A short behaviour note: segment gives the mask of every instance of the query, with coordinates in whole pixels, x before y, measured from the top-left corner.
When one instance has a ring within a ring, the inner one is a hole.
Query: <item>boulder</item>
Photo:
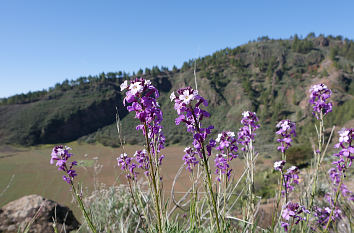
[[[28,195],[7,204],[0,209],[0,233],[8,233],[17,232],[19,228],[24,229],[27,223],[29,223],[36,216],[34,221],[30,228],[30,233],[45,232],[54,232],[53,225],[53,219],[56,219],[56,225],[59,232],[69,232],[79,228],[79,223],[69,208],[61,205],[51,200],[45,199],[44,197],[37,195]]]

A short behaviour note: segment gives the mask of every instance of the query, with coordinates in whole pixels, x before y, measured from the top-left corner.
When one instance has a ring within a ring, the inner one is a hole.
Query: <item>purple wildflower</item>
[[[288,120],[283,120],[279,122],[276,126],[278,129],[279,130],[275,133],[281,136],[277,140],[278,143],[279,141],[281,145],[276,148],[282,152],[284,152],[291,146],[292,138],[291,139],[292,135],[294,138],[296,135],[296,131],[295,133],[296,128],[296,124],[293,122],[287,119]]]
[[[161,123],[163,119],[163,115],[159,105],[156,100],[159,96],[158,90],[152,85],[150,81],[142,78],[137,78],[129,82],[127,80],[121,84],[121,90],[127,90],[126,95],[123,102],[125,106],[127,102],[132,104],[126,108],[130,112],[135,111],[135,117],[141,122],[136,128],[137,131],[142,130],[143,133],[149,140],[150,153],[153,156],[157,155],[164,147],[165,141],[164,135],[162,131],[162,127]],[[158,159],[158,163],[161,163],[164,156],[160,156]]]
[[[135,159],[138,164],[138,167],[144,170],[145,175],[147,175],[149,174],[150,164],[149,158],[146,150],[145,149],[143,150],[138,150],[134,155]]]
[[[283,169],[286,163],[284,160],[280,160],[282,161],[276,161],[274,164],[274,169],[281,172],[281,173],[283,177],[283,182],[282,186],[284,187],[284,190],[281,191],[283,196],[287,196],[287,194],[294,190],[294,186],[295,184],[299,184],[299,178],[298,173],[299,175],[299,170],[296,166],[292,166],[284,173]]]
[[[314,209],[314,216],[316,217],[316,221],[318,225],[324,228],[327,224],[329,220],[330,214],[332,210],[328,207],[322,208],[315,206]],[[332,222],[336,221],[341,219],[341,211],[338,207],[334,209],[333,212],[331,219]]]
[[[190,147],[186,147],[184,151],[185,153],[184,157],[183,155],[184,165],[186,165],[186,169],[187,169],[192,172],[193,168],[199,163],[198,158],[197,160],[196,155],[198,155],[198,153]]]
[[[310,89],[311,94],[310,97],[309,103],[312,104],[313,108],[313,115],[315,115],[317,119],[320,119],[321,112],[324,116],[328,113],[332,111],[332,103],[327,101],[331,96],[332,92],[331,91],[326,85],[322,84],[316,84],[318,85],[313,85]]]
[[[74,154],[70,153],[69,154],[70,147],[59,145],[61,146],[55,146],[52,151],[51,156],[50,164],[53,164],[55,160],[56,161],[56,165],[58,168],[58,170],[62,170],[67,174],[63,176],[63,180],[67,182],[70,185],[75,176],[77,176],[76,171],[72,168],[77,165],[76,161],[71,162],[69,166],[67,162],[67,160]]]
[[[344,128],[339,131],[339,143],[335,145],[335,148],[339,148],[341,149],[339,153],[333,155],[335,156],[343,159],[344,160],[345,159],[350,162],[349,163],[347,168],[351,166],[353,158],[354,158],[354,147],[352,144],[352,143],[354,136],[354,128],[346,129]]]
[[[214,173],[219,174],[226,174],[228,178],[229,180],[230,178],[231,170],[229,170],[230,164],[229,166],[229,161],[227,159],[227,155],[225,154],[216,154],[216,157],[214,161],[215,162],[216,172]],[[219,175],[217,179],[219,181],[221,181],[221,177]]]
[[[303,206],[302,206],[298,203],[288,202],[283,209],[282,214],[283,222],[282,220],[281,225],[287,233],[288,230],[289,222],[293,222],[292,223],[297,225],[300,221],[305,221],[306,219],[307,218],[300,215],[303,213],[309,214],[310,212]]]
[[[287,193],[289,193],[294,190],[294,186],[295,184],[299,184],[299,178],[298,173],[299,175],[299,169],[295,166],[291,166],[284,175],[284,184],[283,184],[285,189]],[[285,191],[283,189],[282,194],[285,195]]]
[[[205,159],[203,157],[204,145],[207,149],[206,151],[208,156],[212,155],[211,154],[211,147],[215,146],[215,142],[211,141],[208,143],[206,143],[206,139],[209,134],[214,127],[211,124],[208,128],[203,128],[201,122],[205,117],[210,117],[209,113],[201,108],[202,105],[207,106],[208,102],[204,98],[199,95],[197,90],[195,90],[190,87],[185,87],[187,88],[182,88],[177,91],[177,95],[173,92],[170,97],[171,101],[175,103],[174,107],[177,112],[178,116],[175,120],[176,125],[178,125],[182,122],[186,124],[187,131],[192,133],[194,138],[193,145],[197,153],[201,159]]]
[[[339,131],[339,143],[335,145],[335,148],[339,148],[341,149],[339,153],[335,153],[334,156],[340,158],[336,161],[331,163],[336,166],[331,168],[328,172],[331,180],[332,180],[333,188],[334,192],[341,191],[342,196],[346,197],[350,200],[354,200],[354,195],[341,180],[345,177],[346,170],[351,167],[354,156],[354,148],[352,145],[352,141],[354,137],[354,128],[346,129],[344,128]]]
[[[256,113],[248,111],[246,111],[242,113],[243,117],[241,121],[241,124],[244,126],[240,128],[238,134],[238,143],[239,143],[244,146],[243,147],[241,150],[245,151],[246,150],[246,146],[248,146],[251,141],[253,141],[256,135],[254,132],[254,131],[260,127],[258,123],[258,118],[256,115]]]
[[[132,161],[132,158],[130,157],[125,153],[123,155],[122,153],[118,159],[117,157],[118,166],[120,166],[123,171],[126,171],[126,177],[129,179],[133,179],[136,177],[137,173],[135,172],[136,164],[135,165]]]
[[[346,129],[344,128],[339,131],[339,143],[335,145],[335,148],[339,148],[341,149],[339,153],[333,154],[340,159],[331,163],[336,166],[329,169],[328,173],[332,182],[333,192],[326,194],[326,198],[329,205],[329,207],[322,208],[316,207],[315,210],[315,216],[317,217],[317,221],[320,226],[325,227],[329,221],[336,221],[341,218],[341,211],[337,203],[337,199],[336,197],[340,198],[340,196],[346,197],[350,201],[354,201],[354,195],[347,187],[343,182],[345,175],[346,170],[351,166],[353,158],[354,151],[354,147],[352,146],[352,142],[354,134],[354,128]],[[329,217],[331,214],[333,211],[331,219]]]
[[[215,160],[214,160],[216,168],[216,174],[220,175],[220,171],[223,174],[227,174],[228,179],[230,179],[230,177],[232,169],[230,170],[229,171],[230,164],[229,164],[233,159],[238,157],[238,153],[237,140],[236,140],[234,132],[229,131],[225,131],[221,133],[220,133],[215,141],[218,145],[216,148],[219,152],[216,156]],[[220,181],[220,177],[218,177],[219,182]]]
[[[354,196],[348,189],[346,185],[341,182],[345,175],[346,170],[351,167],[354,156],[354,148],[352,144],[352,141],[354,137],[354,128],[346,129],[344,128],[339,131],[339,143],[335,145],[335,148],[339,148],[341,149],[339,153],[333,154],[340,159],[333,162],[334,167],[329,170],[329,175],[332,181],[335,190],[339,189],[344,197],[346,197],[350,200],[354,200]]]

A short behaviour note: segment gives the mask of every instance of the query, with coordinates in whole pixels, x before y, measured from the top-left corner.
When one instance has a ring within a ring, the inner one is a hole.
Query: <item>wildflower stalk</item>
[[[158,90],[151,83],[151,81],[141,78],[137,78],[129,82],[126,79],[121,85],[121,91],[127,90],[126,95],[123,101],[124,105],[127,102],[132,104],[126,108],[129,112],[134,111],[135,113],[135,118],[139,119],[140,123],[136,128],[138,130],[142,130],[146,143],[146,150],[138,151],[134,154],[137,164],[131,162],[131,158],[127,158],[128,161],[118,161],[122,167],[128,167],[133,176],[137,174],[133,171],[137,167],[142,168],[145,172],[154,201],[156,214],[158,231],[161,233],[163,228],[162,200],[160,188],[160,174],[159,167],[164,155],[158,156],[160,150],[164,148],[164,143],[165,137],[163,136],[161,123],[163,118],[162,112],[157,101],[159,94]]]
[[[73,180],[75,176],[77,176],[76,172],[73,167],[77,165],[77,161],[72,161],[69,166],[68,161],[68,159],[73,156],[73,154],[69,152],[72,148],[65,146],[65,147],[61,145],[62,146],[55,146],[52,151],[50,163],[53,165],[56,160],[56,165],[58,169],[66,173],[67,174],[63,176],[63,180],[70,184],[74,193],[74,195],[84,216],[89,227],[93,233],[96,233],[97,231],[90,218],[86,210],[82,200],[74,185]]]
[[[218,214],[218,211],[214,194],[212,186],[210,171],[207,157],[206,156],[204,143],[203,141],[199,142],[201,143],[202,157],[203,163],[205,170],[206,177],[209,190],[209,194],[211,197],[212,204],[214,209],[215,216],[217,228],[219,233],[221,233]],[[192,113],[195,123],[196,130],[199,134],[200,132],[199,123],[197,119],[193,110],[192,108]],[[210,212],[210,216],[211,220],[213,218],[212,211]]]
[[[255,133],[256,129],[260,127],[258,124],[258,119],[255,112],[246,111],[242,113],[243,117],[241,120],[241,124],[244,126],[239,129],[238,135],[238,144],[244,145],[241,150],[245,152],[245,162],[247,167],[247,171],[246,184],[248,191],[247,201],[248,203],[245,209],[246,213],[246,219],[252,224],[254,224],[255,205],[254,200],[255,200],[254,189],[254,168],[255,170],[254,164],[256,156],[254,151],[253,142],[255,139],[256,134]]]
[[[272,213],[274,214],[272,220],[272,228],[271,232],[273,233],[277,222],[279,222],[275,220],[278,218],[278,212],[279,206],[281,199],[283,183],[284,179],[282,173],[281,176],[281,180],[279,184],[278,191],[278,193],[276,205],[276,210]],[[280,217],[281,213],[279,216]]]
[[[97,231],[90,218],[86,210],[82,200],[79,193],[77,193],[77,191],[71,179],[70,182],[70,183],[76,199],[82,212],[89,227],[93,233],[96,233]]]
[[[285,183],[285,179],[283,171],[281,171],[282,181],[284,184],[285,198],[285,203],[289,202],[288,201],[288,197],[287,186]]]
[[[334,213],[334,210],[336,207],[337,202],[341,195],[340,196],[342,189],[342,185],[344,180],[346,176],[345,175],[345,168],[342,172],[341,176],[340,181],[337,188],[334,201],[333,204],[333,208],[331,208],[331,210],[328,221],[325,228],[324,233],[328,231],[329,226],[332,220],[332,217]],[[345,164],[346,164],[345,167],[348,168],[351,164],[351,162],[349,158],[347,158]]]
[[[322,147],[324,142],[323,127],[323,114],[321,111],[320,116],[320,123],[318,135],[318,154],[315,150],[315,167],[316,165],[315,172],[314,182],[312,185],[312,191],[310,195],[311,198],[310,201],[309,209],[311,209],[313,205],[314,197],[316,192],[318,176],[318,171],[322,160],[321,157]]]
[[[331,210],[327,224],[325,228],[324,233],[329,231],[328,230],[328,229],[331,222],[334,211],[334,209],[336,206],[337,201],[340,195],[340,190],[341,190],[340,188],[342,184],[344,179],[343,180],[344,176],[344,174],[343,172],[342,178],[338,186],[335,197],[333,205],[333,208]]]
[[[195,187],[194,180],[194,174],[192,170],[191,174],[192,188],[192,193],[193,197],[191,198],[190,213],[190,229],[192,230],[195,226],[196,210],[196,203],[197,199]]]
[[[322,153],[324,142],[324,125],[323,120],[325,115],[332,111],[332,103],[327,100],[331,97],[332,92],[326,85],[322,84],[316,84],[311,87],[309,91],[311,92],[310,96],[309,103],[312,104],[313,110],[313,114],[319,122],[319,128],[318,130],[315,124],[318,138],[318,150],[315,149],[314,153],[315,157],[315,176],[313,180],[312,186],[311,197],[309,208],[310,209],[312,208],[317,186],[318,172],[319,168],[324,156],[324,153]]]
[[[155,203],[156,213],[158,220],[158,228],[160,233],[162,233],[162,223],[160,207],[159,194],[156,180],[156,176],[152,160],[150,144],[148,134],[148,128],[146,123],[144,123],[145,133],[146,145],[149,158],[150,166],[150,170],[151,170],[150,174],[152,183],[153,190],[153,194],[155,199]],[[158,166],[158,163],[155,165]]]
[[[253,144],[253,140],[250,140],[250,142],[248,146],[246,154],[246,158],[247,166],[249,167],[248,172],[248,178],[247,176],[248,184],[248,190],[249,194],[248,201],[248,205],[249,207],[247,213],[247,218],[253,225],[254,219],[254,214],[255,210],[254,203],[254,155]],[[252,134],[252,129],[251,125],[249,125],[249,130],[251,136]]]
[[[226,208],[227,196],[226,194],[228,186],[228,177],[229,167],[227,167],[226,172],[226,174],[224,174],[224,191],[223,195],[224,197],[223,214],[223,222],[225,226],[224,227],[225,229],[226,225]],[[230,158],[229,157],[229,149],[227,149],[227,160],[228,162]]]

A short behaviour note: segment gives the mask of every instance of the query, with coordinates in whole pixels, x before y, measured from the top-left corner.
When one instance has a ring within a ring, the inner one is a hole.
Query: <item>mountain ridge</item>
[[[303,136],[311,134],[313,120],[308,102],[308,90],[311,85],[322,82],[329,86],[333,92],[334,112],[329,114],[326,120],[326,125],[335,124],[343,126],[354,119],[354,41],[339,37],[310,35],[303,39],[296,36],[287,40],[275,40],[263,37],[254,42],[233,48],[227,48],[204,57],[185,62],[181,68],[173,67],[171,71],[167,68],[154,66],[150,69],[140,70],[134,75],[118,72],[103,73],[97,76],[81,77],[75,80],[65,81],[48,90],[12,96],[1,100],[0,109],[0,144],[12,144],[31,145],[51,143],[61,143],[74,140],[84,141],[90,143],[98,142],[105,145],[118,146],[118,137],[115,124],[116,106],[122,121],[123,134],[128,144],[143,143],[142,137],[134,130],[137,120],[127,112],[122,104],[122,94],[118,86],[125,80],[140,77],[150,79],[157,87],[161,93],[159,101],[164,114],[163,124],[167,143],[172,144],[180,143],[185,144],[190,141],[190,136],[182,128],[174,125],[175,112],[169,98],[170,93],[186,85],[194,86],[194,66],[195,64],[199,91],[210,103],[208,109],[212,116],[205,122],[215,125],[214,134],[224,129],[238,130],[242,111],[254,110],[260,118],[262,127],[259,132],[260,143],[265,144],[274,142],[274,127],[276,122],[284,118],[289,118],[298,123],[298,136],[295,143],[305,143]]]

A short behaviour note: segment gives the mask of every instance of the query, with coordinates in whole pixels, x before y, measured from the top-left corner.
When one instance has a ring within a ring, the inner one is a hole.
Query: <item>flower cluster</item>
[[[299,178],[298,173],[299,175],[299,170],[296,166],[292,166],[284,173],[283,174],[283,169],[286,163],[284,160],[280,160],[282,161],[276,161],[274,164],[274,169],[281,172],[283,177],[283,184],[284,190],[282,190],[282,195],[284,196],[294,190],[294,186],[295,184],[299,184]]]
[[[333,222],[341,219],[342,218],[341,213],[342,215],[342,211],[337,207],[334,207],[333,204],[334,204],[332,199],[330,196],[326,195],[327,200],[331,203],[331,208],[329,207],[322,208],[315,206],[313,211],[315,218],[316,216],[316,221],[318,226],[324,227],[327,225],[331,215],[331,220]],[[332,217],[331,214],[331,212],[333,208],[333,212]]]
[[[237,151],[238,153],[237,141],[234,132],[229,131],[225,131],[221,133],[220,133],[216,139],[214,144],[218,144],[215,149],[219,152],[216,156],[215,161],[214,159],[216,170],[216,174],[226,174],[229,180],[231,173],[232,169],[229,170],[230,164],[229,164],[233,159],[238,157]],[[218,177],[219,182],[220,181],[220,177]]]
[[[217,154],[215,160],[214,159],[216,169],[215,173],[219,175],[217,178],[218,181],[221,181],[221,174],[225,174],[226,173],[228,179],[230,179],[230,177],[232,169],[228,169],[230,168],[230,166],[229,162],[225,154]]]
[[[312,104],[313,108],[313,115],[315,115],[317,119],[320,119],[321,112],[324,116],[328,113],[332,111],[332,103],[327,101],[331,96],[332,92],[331,91],[326,85],[322,84],[316,84],[311,87],[310,90],[311,93],[309,103]]]
[[[341,149],[339,153],[333,155],[343,160],[347,159],[346,160],[350,163],[348,163],[348,167],[350,167],[352,163],[352,161],[354,157],[354,145],[352,145],[353,137],[354,139],[354,128],[346,129],[344,128],[339,131],[339,143],[335,145],[335,148],[339,148]]]
[[[138,174],[135,170],[137,167],[143,170],[144,170],[145,175],[149,174],[150,165],[150,161],[146,150],[145,149],[136,151],[133,157],[129,157],[126,153],[122,154],[121,154],[119,158],[117,158],[119,168],[120,166],[122,171],[126,171],[126,177],[129,179],[135,179],[137,174]]]
[[[146,175],[148,175],[148,172],[150,167],[150,163],[148,155],[146,150],[144,148],[143,150],[139,150],[135,152],[134,156],[137,163],[138,163],[138,167],[144,170]]]
[[[329,175],[332,181],[335,189],[340,189],[343,196],[347,197],[351,200],[354,200],[354,196],[348,189],[346,185],[341,182],[347,169],[352,166],[352,161],[354,157],[354,146],[352,145],[352,141],[354,137],[354,128],[346,129],[344,128],[339,131],[339,143],[335,145],[335,148],[340,148],[340,152],[333,155],[339,158],[339,160],[333,162],[334,167],[329,170]]]
[[[302,213],[306,213],[309,214],[310,212],[303,206],[302,206],[298,203],[288,202],[285,206],[282,212],[282,217],[284,221],[281,222],[281,225],[287,233],[289,226],[289,222],[291,222],[296,225],[301,221],[305,221],[306,219],[306,217],[302,217],[301,215]]]
[[[174,107],[177,112],[178,116],[175,121],[176,125],[178,125],[182,122],[186,123],[187,131],[193,133],[193,139],[194,137],[193,145],[200,158],[204,158],[202,152],[204,150],[203,146],[207,147],[207,155],[210,156],[211,154],[211,150],[215,143],[212,142],[207,145],[205,145],[206,138],[211,132],[214,127],[212,125],[206,128],[203,128],[201,122],[204,117],[210,117],[209,113],[201,108],[201,105],[208,106],[208,102],[201,96],[199,95],[197,90],[193,90],[190,86],[185,88],[182,88],[177,91],[177,96],[173,91],[170,97],[171,101],[175,102]]]
[[[284,190],[282,191],[283,195],[285,195],[285,191],[286,190],[287,193],[289,193],[294,190],[294,186],[295,184],[299,184],[299,178],[298,173],[299,175],[299,169],[295,166],[291,166],[284,175],[284,185],[285,190]]]
[[[277,134],[281,137],[277,139],[277,142],[280,142],[280,145],[277,149],[281,151],[281,152],[285,152],[291,145],[292,140],[292,136],[295,137],[296,135],[296,131],[295,133],[296,128],[296,124],[293,122],[287,119],[288,120],[283,120],[279,122],[278,123],[276,126],[278,129],[279,130],[275,133]]]
[[[122,153],[118,159],[117,157],[118,166],[120,166],[122,170],[126,171],[126,176],[128,179],[132,179],[136,178],[137,173],[135,172],[136,164],[132,162],[132,160],[126,153]]]
[[[346,129],[344,128],[339,131],[339,143],[335,145],[335,148],[339,148],[341,149],[339,153],[333,154],[340,159],[333,162],[334,167],[330,168],[328,172],[333,185],[333,190],[334,194],[327,194],[326,196],[330,207],[323,208],[317,208],[316,213],[318,224],[324,226],[328,222],[331,211],[333,211],[331,222],[336,220],[340,218],[341,211],[333,200],[337,193],[351,201],[354,201],[354,195],[347,187],[343,182],[345,175],[346,170],[351,166],[353,158],[354,151],[354,147],[352,146],[352,142],[354,134],[354,128]]]
[[[164,148],[165,138],[162,132],[162,128],[161,123],[163,119],[163,115],[159,105],[156,100],[159,96],[158,90],[152,85],[150,81],[142,78],[136,78],[135,80],[131,80],[129,84],[127,80],[121,85],[121,91],[127,90],[125,99],[123,100],[125,106],[127,101],[127,103],[131,103],[131,106],[126,107],[129,112],[135,111],[135,118],[139,119],[140,123],[136,128],[138,130],[142,130],[143,134],[148,136],[149,139],[153,139],[149,142],[153,154],[158,153]]]
[[[58,170],[62,170],[67,174],[63,176],[63,180],[67,182],[70,185],[75,176],[77,176],[76,171],[72,168],[77,165],[76,161],[71,162],[69,166],[67,162],[67,160],[74,154],[70,153],[69,154],[70,147],[59,145],[61,146],[55,146],[52,151],[51,156],[50,164],[53,164],[55,160],[56,161],[56,165],[58,168]]]
[[[256,135],[254,132],[254,131],[260,127],[258,123],[258,117],[257,117],[255,112],[246,111],[242,113],[243,117],[241,121],[241,124],[244,126],[240,128],[238,134],[238,143],[242,144],[244,146],[241,150],[245,151],[247,149],[244,147],[248,146],[251,140],[253,141]]]
[[[192,148],[190,147],[186,147],[184,151],[185,153],[185,155],[183,157],[184,165],[186,165],[186,169],[187,169],[192,172],[193,168],[199,163],[198,159],[195,157],[199,154]]]

